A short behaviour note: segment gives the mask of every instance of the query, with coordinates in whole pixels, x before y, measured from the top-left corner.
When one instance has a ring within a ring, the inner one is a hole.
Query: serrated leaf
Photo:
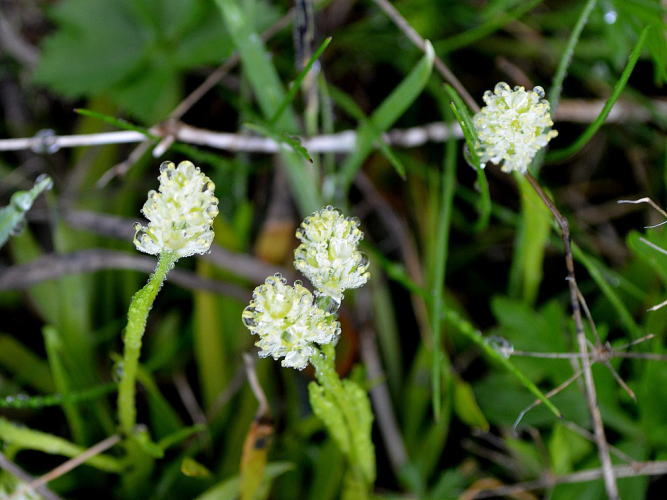
[[[350,443],[348,437],[344,416],[336,404],[330,400],[324,388],[312,381],[308,386],[309,398],[312,409],[315,415],[323,421],[328,431],[343,453],[348,456],[350,449]]]

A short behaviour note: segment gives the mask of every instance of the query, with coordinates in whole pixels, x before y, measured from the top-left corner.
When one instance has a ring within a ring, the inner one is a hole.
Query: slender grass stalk
[[[628,61],[619,79],[614,86],[612,93],[598,116],[571,145],[565,148],[557,150],[547,154],[546,161],[553,162],[563,160],[579,152],[590,140],[603,124],[609,113],[620,96],[627,83],[632,72],[640,56],[650,30],[650,26],[643,30],[629,57]]]
[[[579,16],[565,48],[564,52],[561,58],[550,89],[548,99],[550,102],[552,116],[555,116],[556,111],[560,98],[563,84],[577,44],[590,15],[597,3],[597,0],[588,0]]]
[[[442,360],[446,358],[446,353],[441,347],[442,323],[440,319],[442,314],[441,310],[445,307],[443,296],[445,272],[447,260],[453,198],[456,182],[457,144],[451,137],[446,144],[444,167],[440,182],[441,191],[440,202],[440,212],[437,223],[431,290],[433,300],[430,306],[430,319],[433,336],[432,383],[432,398],[433,410],[436,421],[440,419],[441,405]]]
[[[124,347],[122,376],[119,384],[118,401],[118,416],[122,433],[131,434],[136,422],[135,385],[139,357],[148,314],[159,291],[168,273],[173,267],[177,257],[174,253],[162,252],[160,256],[154,273],[150,277],[148,283],[133,296],[128,313],[128,321],[124,335]]]

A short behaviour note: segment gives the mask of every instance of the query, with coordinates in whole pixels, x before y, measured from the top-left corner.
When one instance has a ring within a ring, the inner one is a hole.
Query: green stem
[[[147,284],[133,296],[128,312],[128,321],[124,335],[124,347],[122,376],[119,384],[118,401],[118,416],[122,433],[131,434],[135,426],[136,420],[135,391],[135,383],[143,336],[146,326],[148,314],[159,291],[168,273],[172,268],[178,257],[174,254],[165,252],[160,255],[155,271],[150,277]]]
[[[316,378],[319,383],[332,397],[342,414],[344,418],[347,429],[349,446],[349,454],[347,458],[351,466],[351,473],[354,477],[347,480],[357,484],[356,491],[362,489],[358,486],[364,484],[364,496],[359,499],[367,498],[368,492],[370,486],[363,472],[355,445],[355,441],[352,434],[357,422],[353,408],[350,408],[343,384],[336,371],[334,363],[335,359],[334,349],[332,345],[324,345],[322,348],[322,356],[312,356],[311,362],[315,369]]]

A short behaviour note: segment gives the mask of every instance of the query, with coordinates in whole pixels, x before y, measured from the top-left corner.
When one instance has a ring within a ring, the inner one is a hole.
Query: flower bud
[[[214,195],[214,183],[189,161],[182,161],[176,168],[173,162],[165,162],[160,165],[159,192],[151,190],[141,211],[149,221],[147,227],[137,222],[135,228],[134,244],[138,250],[153,255],[171,251],[180,258],[207,252],[213,240],[214,234],[211,226],[215,217],[218,213],[218,200]]]
[[[368,269],[369,264],[366,256],[358,250],[359,241],[363,238],[358,219],[344,216],[336,209],[328,205],[305,219],[297,231],[296,236],[302,243],[295,251],[295,267],[309,279],[317,289],[317,294],[328,296],[340,303],[346,289],[362,287],[370,276]]]
[[[337,341],[340,331],[340,325],[333,315],[324,311],[315,305],[313,295],[297,281],[292,287],[279,274],[266,278],[265,283],[255,288],[251,302],[242,312],[242,321],[251,333],[259,336],[256,346],[260,348],[259,357],[271,356],[275,359],[283,358],[281,366],[304,369],[312,356],[318,353],[315,344],[323,345]]]
[[[526,172],[535,154],[557,135],[557,131],[551,129],[553,122],[550,115],[550,104],[545,98],[544,90],[539,86],[528,92],[521,86],[515,86],[513,91],[507,83],[499,82],[492,91],[486,91],[483,98],[486,105],[473,118],[473,124],[477,134],[478,143],[475,147],[483,168],[488,161],[498,164],[503,162],[501,170],[508,173],[513,171]]]

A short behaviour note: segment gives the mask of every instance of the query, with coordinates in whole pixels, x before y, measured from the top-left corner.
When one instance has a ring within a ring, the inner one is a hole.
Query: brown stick
[[[551,212],[560,229],[563,242],[567,272],[567,279],[570,292],[570,301],[575,324],[578,348],[581,355],[581,363],[584,379],[586,398],[591,417],[605,484],[607,495],[610,500],[619,500],[619,494],[609,453],[609,447],[606,439],[604,427],[598,403],[586,338],[579,299],[579,291],[575,277],[574,262],[571,249],[571,239],[568,221],[559,211],[532,175],[526,173],[526,179]]]
[[[426,44],[424,39],[418,34],[393,5],[386,0],[373,0],[374,3],[384,11],[387,15],[406,36],[408,39],[422,51],[426,51]],[[434,60],[434,64],[437,70],[445,80],[451,84],[472,110],[476,112],[480,109],[478,105],[458,79],[448,67],[437,55]]]
[[[119,435],[113,435],[100,442],[73,458],[67,461],[35,480],[25,485],[18,489],[5,500],[17,499],[22,495],[31,490],[34,490],[63,475],[84,463],[91,458],[103,452],[118,443],[121,439]]]
[[[514,495],[525,491],[549,488],[561,484],[587,482],[599,479],[605,476],[607,472],[603,468],[587,470],[561,476],[547,475],[538,480],[519,483],[514,485],[503,486],[486,490],[475,494],[467,498],[477,499],[497,497]],[[613,466],[611,469],[614,476],[620,478],[656,475],[662,475],[667,474],[667,461],[657,461],[655,462],[638,462],[628,465]]]

